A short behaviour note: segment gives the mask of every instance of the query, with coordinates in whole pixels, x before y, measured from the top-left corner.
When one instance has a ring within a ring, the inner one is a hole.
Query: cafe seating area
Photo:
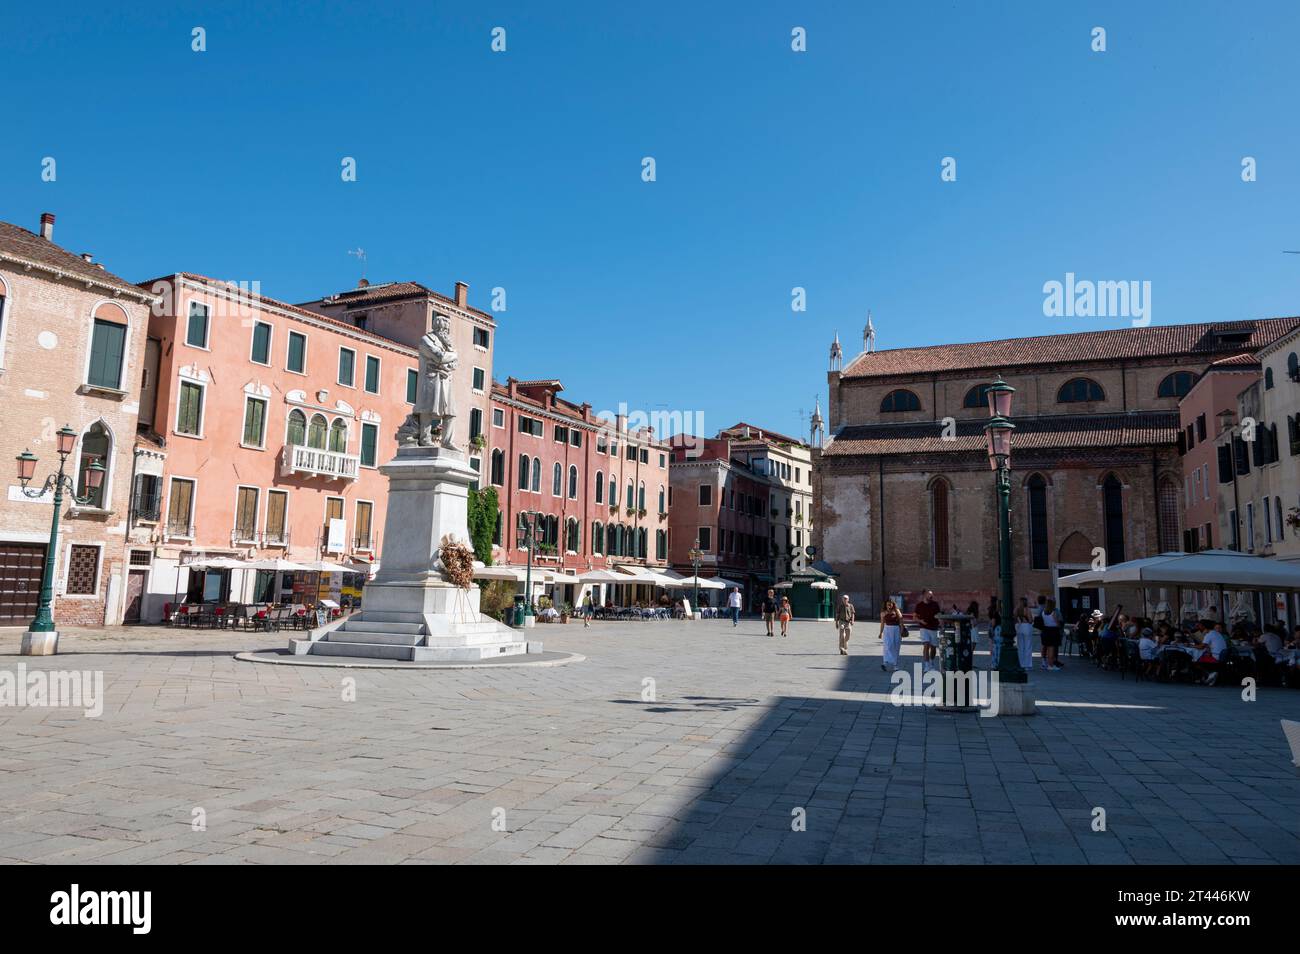
[[[173,627],[258,632],[279,632],[283,630],[309,630],[318,625],[316,608],[302,604],[183,603],[177,606],[166,608],[166,624]],[[347,612],[344,607],[322,607],[331,620]]]

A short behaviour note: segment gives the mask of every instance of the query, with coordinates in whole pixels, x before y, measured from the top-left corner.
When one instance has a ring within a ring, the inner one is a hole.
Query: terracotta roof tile
[[[1178,411],[1151,411],[1118,414],[1066,415],[1016,419],[1012,440],[1013,449],[1077,449],[1082,448],[1174,444],[1179,427]],[[942,440],[942,422],[848,426],[844,428],[823,451],[823,457],[917,453],[985,452],[984,419],[957,421],[955,440]]]
[[[1243,321],[1125,328],[977,342],[885,350],[855,357],[842,372],[843,379],[862,379],[907,374],[1019,367],[1093,361],[1111,361],[1156,356],[1213,356],[1257,350],[1300,326],[1300,316]],[[1236,332],[1241,338],[1219,339],[1215,335]]]
[[[19,226],[5,222],[0,222],[0,253],[28,262],[64,273],[68,276],[93,281],[123,291],[128,291],[136,295],[145,294],[140,288],[48,240]]]

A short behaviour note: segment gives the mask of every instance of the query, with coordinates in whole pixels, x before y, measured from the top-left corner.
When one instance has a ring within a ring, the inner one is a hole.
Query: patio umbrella
[[[1069,588],[1111,584],[1160,585],[1201,588],[1221,588],[1227,590],[1300,591],[1300,563],[1290,563],[1255,555],[1226,550],[1207,550],[1192,554],[1170,553],[1119,563],[1100,570],[1091,570],[1061,577],[1058,583]]]
[[[691,577],[683,577],[679,580],[675,580],[672,585],[679,588],[694,588],[697,584],[700,589],[723,589],[728,588],[726,584],[714,578]]]

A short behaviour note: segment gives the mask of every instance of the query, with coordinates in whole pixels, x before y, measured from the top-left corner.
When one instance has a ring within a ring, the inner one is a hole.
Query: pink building
[[[150,319],[140,410],[130,536],[150,574],[139,618],[159,620],[164,603],[188,596],[192,600],[276,601],[289,598],[307,583],[303,575],[237,570],[189,571],[185,565],[209,557],[364,563],[379,558],[387,483],[377,468],[396,454],[395,432],[412,406],[419,357],[414,348],[351,324],[199,275],[180,273],[141,284],[162,299]]]
[[[1221,518],[1226,521],[1228,514],[1220,514],[1220,483],[1232,484],[1233,462],[1229,454],[1230,444],[1221,452],[1215,444],[1222,432],[1236,423],[1238,396],[1242,390],[1260,379],[1260,364],[1252,354],[1242,354],[1213,362],[1179,402],[1180,432],[1178,442],[1183,474],[1182,505],[1183,549],[1188,552],[1214,548],[1230,548],[1233,541],[1220,539]],[[1220,453],[1229,457],[1220,462]]]

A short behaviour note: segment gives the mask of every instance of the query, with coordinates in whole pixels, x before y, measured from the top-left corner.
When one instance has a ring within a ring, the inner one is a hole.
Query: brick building
[[[23,494],[16,478],[13,459],[27,447],[39,457],[34,485],[58,469],[54,431],[68,424],[79,434],[67,468],[84,495],[84,471],[93,459],[108,468],[101,487],[89,504],[79,505],[65,497],[56,550],[54,620],[59,626],[116,624],[122,619],[126,582],[125,545],[139,388],[151,294],[106,271],[91,255],[76,255],[53,242],[54,216],[46,213],[38,233],[0,222],[0,401],[4,424],[0,431],[0,457],[5,463],[7,492],[0,504],[0,626],[27,625],[36,613],[52,515],[52,495],[34,501]]]
[[[1213,361],[1261,348],[1300,325],[1298,318],[1173,326],[1153,326],[941,346],[863,352],[841,370],[832,357],[828,413],[830,437],[816,472],[817,523],[822,555],[838,571],[840,588],[866,612],[878,612],[884,597],[901,593],[909,604],[922,589],[933,588],[945,606],[977,598],[983,608],[997,587],[997,526],[993,482],[984,447],[983,427],[989,417],[983,389],[1000,373],[1017,391],[1014,405],[1012,529],[1015,591],[1019,595],[1057,597],[1068,620],[1108,599],[1141,605],[1134,593],[1061,590],[1057,578],[1090,566],[1099,551],[1112,563],[1180,548],[1183,475],[1178,456],[1179,401]]]
[[[496,536],[496,563],[520,565],[527,561],[515,530],[521,512],[543,514],[543,537],[533,563],[544,570],[570,573],[619,567],[635,578],[638,568],[665,568],[668,555],[669,495],[668,446],[647,429],[629,429],[622,415],[613,420],[594,414],[590,403],[576,404],[559,396],[564,386],[555,379],[522,381],[509,377],[504,385],[493,382],[485,448],[486,482],[498,490],[500,516]],[[617,603],[649,599],[653,588],[650,576],[613,595],[602,585],[594,598],[614,597]],[[556,599],[578,606],[587,588],[575,582],[560,580]]]

